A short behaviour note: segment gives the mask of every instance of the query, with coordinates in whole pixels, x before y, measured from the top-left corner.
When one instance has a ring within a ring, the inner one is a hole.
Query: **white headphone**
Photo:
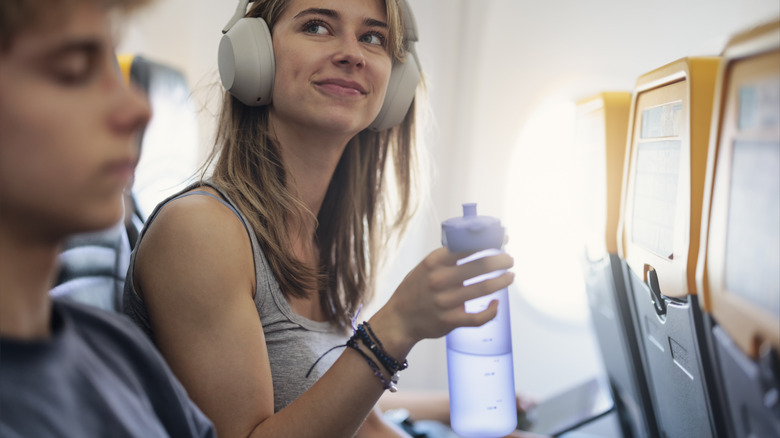
[[[271,34],[265,21],[258,17],[245,17],[248,3],[254,0],[240,0],[236,10],[223,30],[218,52],[218,67],[223,87],[246,106],[270,105],[275,73],[275,64]],[[417,26],[407,1],[403,0],[401,5],[404,21],[404,37],[407,42],[407,56],[404,62],[394,61],[385,98],[379,113],[369,128],[378,132],[401,124],[409,109],[421,77],[414,45],[418,40]]]

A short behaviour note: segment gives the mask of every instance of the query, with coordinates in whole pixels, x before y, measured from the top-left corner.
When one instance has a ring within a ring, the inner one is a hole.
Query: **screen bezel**
[[[690,204],[690,126],[688,79],[686,72],[681,69],[662,80],[653,82],[644,88],[640,87],[637,91],[632,110],[630,136],[627,186],[624,194],[623,221],[624,256],[630,268],[645,281],[650,268],[657,271],[660,290],[667,296],[683,298],[688,294],[689,290],[686,279],[689,243],[685,237],[690,236],[689,218]],[[645,109],[671,103],[677,101],[682,103],[682,115],[680,131],[674,138],[680,140],[680,153],[677,188],[675,202],[674,232],[672,241],[674,258],[670,258],[657,254],[637,243],[632,239],[634,228],[634,199],[636,180],[636,168],[639,142],[642,142],[641,131],[642,116]]]
[[[780,75],[780,48],[770,52],[744,54],[738,58],[729,60],[722,73],[720,105],[720,119],[715,138],[714,177],[712,184],[712,197],[709,215],[707,248],[706,255],[707,285],[706,308],[726,331],[745,354],[754,359],[758,358],[761,345],[765,340],[780,351],[780,319],[738,294],[732,293],[726,286],[725,269],[731,177],[731,160],[735,141],[758,141],[780,138],[780,128],[740,131],[738,127],[739,113],[739,90],[743,85],[755,83]]]

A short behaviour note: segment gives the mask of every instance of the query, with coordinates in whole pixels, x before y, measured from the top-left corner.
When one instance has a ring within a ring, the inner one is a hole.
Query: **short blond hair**
[[[23,30],[44,24],[48,24],[48,20],[62,20],[62,17],[69,13],[75,5],[84,2],[91,2],[109,9],[118,9],[125,12],[150,2],[147,0],[0,0],[0,53],[5,52],[10,48],[14,40]]]

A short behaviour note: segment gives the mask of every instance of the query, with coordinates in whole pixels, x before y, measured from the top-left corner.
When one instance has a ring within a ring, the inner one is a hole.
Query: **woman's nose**
[[[339,40],[339,45],[332,58],[334,63],[343,66],[352,66],[360,68],[365,67],[366,61],[362,48],[357,38],[353,36],[345,36]]]

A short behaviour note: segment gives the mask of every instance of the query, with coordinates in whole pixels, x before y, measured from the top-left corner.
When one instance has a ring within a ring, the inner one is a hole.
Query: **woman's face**
[[[384,99],[393,61],[387,47],[388,30],[384,2],[380,0],[292,0],[273,27],[273,40],[276,68],[271,115],[273,122],[298,130],[314,129],[323,132],[345,133],[350,137],[368,126],[378,114]]]
[[[122,215],[122,192],[131,177],[138,158],[137,131],[150,118],[150,107],[140,91],[125,86],[115,65],[113,36],[106,10],[96,6],[94,2],[80,2],[67,14],[24,31],[17,36],[8,51],[0,53],[0,185],[0,228],[12,223],[38,235],[43,231],[56,240],[72,233],[105,228],[118,222]]]

